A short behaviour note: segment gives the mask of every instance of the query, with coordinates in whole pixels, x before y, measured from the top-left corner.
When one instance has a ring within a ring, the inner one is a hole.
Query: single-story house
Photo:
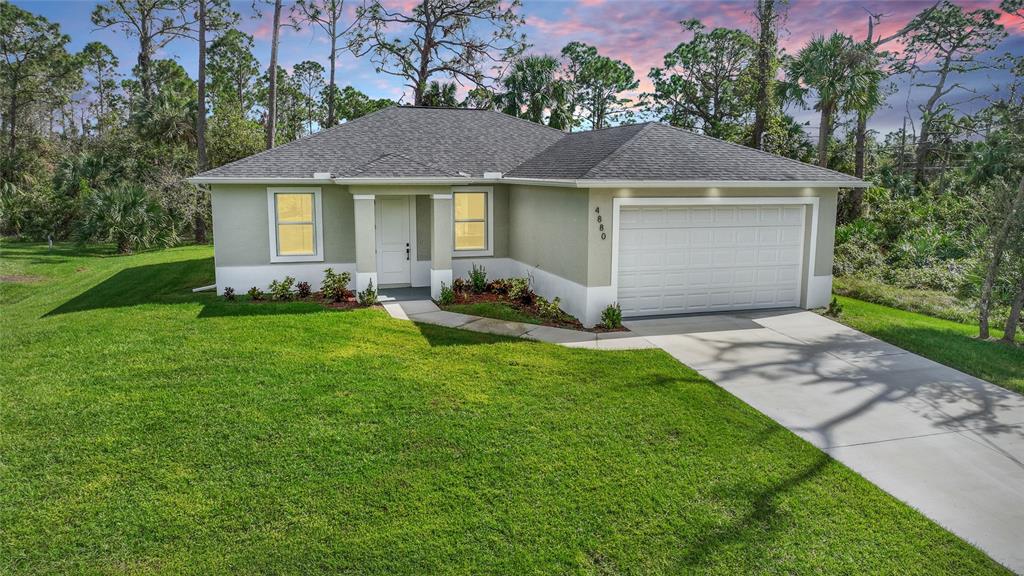
[[[861,179],[658,123],[635,124],[570,134],[491,110],[392,107],[202,173],[189,180],[210,187],[212,198],[217,293],[229,286],[240,292],[289,275],[318,287],[325,268],[351,271],[358,291],[372,281],[385,295],[389,286],[429,287],[434,299],[454,277],[465,277],[473,264],[485,266],[489,277],[531,276],[536,292],[548,298],[560,297],[563,308],[588,325],[596,324],[605,306],[619,302],[624,317],[778,307],[819,307],[830,300],[837,196],[839,189],[867,186]]]

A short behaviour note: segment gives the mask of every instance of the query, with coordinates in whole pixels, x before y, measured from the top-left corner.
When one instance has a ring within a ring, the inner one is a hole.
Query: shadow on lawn
[[[124,269],[47,313],[43,317],[88,310],[118,308],[150,303],[177,303],[197,301],[199,296],[191,291],[194,287],[211,284],[213,275],[213,257],[140,266]]]

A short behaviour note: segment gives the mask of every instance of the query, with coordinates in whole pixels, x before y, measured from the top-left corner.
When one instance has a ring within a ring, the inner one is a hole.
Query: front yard
[[[233,573],[484,574],[798,573],[1005,574],[992,560],[660,351],[607,352],[573,349],[397,321],[376,309],[336,311],[311,303],[244,305],[187,290],[212,281],[212,249],[188,247],[124,257],[105,257],[102,252],[9,243],[2,248],[0,293],[0,573]]]

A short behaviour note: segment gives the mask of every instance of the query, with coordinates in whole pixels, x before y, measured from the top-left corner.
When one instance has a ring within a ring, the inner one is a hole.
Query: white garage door
[[[756,205],[722,206],[622,206],[619,217],[618,298],[624,316],[635,316],[794,306],[799,304],[805,206],[801,205]]]

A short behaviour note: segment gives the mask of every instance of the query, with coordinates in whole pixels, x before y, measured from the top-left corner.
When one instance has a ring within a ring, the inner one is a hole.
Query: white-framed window
[[[456,256],[489,256],[493,254],[493,187],[471,187],[453,187],[453,247]]]
[[[312,187],[276,187],[267,189],[270,243],[270,262],[306,262],[323,261],[323,241],[321,189]]]

